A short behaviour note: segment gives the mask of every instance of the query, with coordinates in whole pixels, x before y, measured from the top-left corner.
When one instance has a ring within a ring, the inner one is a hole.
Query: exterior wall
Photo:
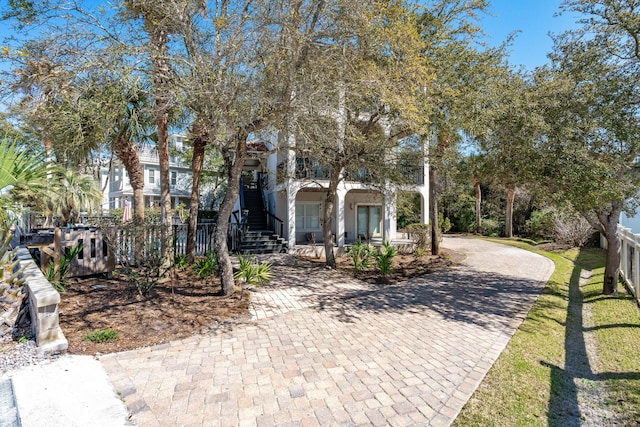
[[[365,193],[351,191],[347,193],[345,200],[345,241],[350,242],[357,240],[357,216],[358,206],[370,205],[375,206],[380,206],[382,210],[381,213],[384,213],[383,206],[384,201],[381,193],[377,192]],[[384,228],[384,220],[382,225]]]
[[[123,208],[125,199],[133,196],[133,192],[126,169],[117,159],[113,159],[113,164],[109,178],[109,183],[103,195],[103,211],[115,208]],[[155,207],[160,199],[160,175],[158,154],[154,146],[144,146],[139,150],[139,155],[144,171],[144,191],[145,207]],[[181,203],[188,207],[190,203],[192,176],[190,165],[184,163],[180,157],[171,155],[170,160],[170,181],[173,173],[175,173],[175,184],[171,182],[172,207],[176,207]],[[169,139],[175,149],[183,149],[184,136],[172,134]],[[102,171],[103,175],[102,181],[103,187],[106,180],[105,174],[109,171],[104,167]],[[204,186],[200,188],[202,193],[210,192],[211,188]],[[150,177],[153,173],[154,182],[150,184]],[[205,198],[211,195],[205,194]]]

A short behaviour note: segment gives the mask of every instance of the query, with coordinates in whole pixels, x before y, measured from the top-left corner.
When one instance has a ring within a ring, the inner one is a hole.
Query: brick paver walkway
[[[475,239],[446,238],[443,247],[467,254],[464,265],[453,270],[433,273],[401,285],[383,287],[365,284],[330,270],[285,256],[275,262],[276,279],[273,285],[256,290],[252,298],[254,319],[219,332],[197,336],[163,345],[103,356],[101,360],[116,390],[122,394],[136,424],[140,426],[210,426],[419,425],[446,426],[451,423],[492,365],[529,309],[553,270],[553,263],[547,259],[528,252]]]

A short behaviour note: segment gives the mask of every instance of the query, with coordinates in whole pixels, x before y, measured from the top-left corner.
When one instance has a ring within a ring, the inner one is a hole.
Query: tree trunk
[[[144,174],[143,167],[139,159],[139,155],[132,142],[127,138],[118,138],[114,140],[113,152],[123,164],[129,176],[130,183],[133,190],[133,202],[134,218],[136,223],[141,224],[144,220]]]
[[[439,232],[438,213],[437,192],[436,188],[437,176],[437,169],[432,163],[429,168],[429,181],[430,203],[430,216],[429,214],[431,225],[431,255],[439,255]]]
[[[205,155],[205,148],[207,144],[207,135],[203,132],[197,133],[194,130],[193,146],[192,169],[192,183],[187,240],[186,256],[188,264],[195,262],[196,250],[197,220],[198,216],[200,184]]]
[[[507,200],[505,218],[505,237],[509,238],[513,237],[513,211],[515,196],[516,186],[513,184],[509,184],[507,188]]]
[[[606,261],[603,279],[603,288],[602,293],[606,295],[617,295],[617,286],[620,273],[621,253],[621,243],[617,231],[621,211],[622,207],[622,203],[615,203],[609,214],[599,214],[598,218],[604,229],[604,235],[607,241]]]
[[[161,248],[163,257],[166,261],[170,261],[171,239],[172,231],[169,156],[168,130],[169,114],[170,110],[168,80],[171,70],[171,66],[167,58],[168,32],[161,28],[153,32],[151,43],[153,48],[152,61],[154,69],[153,76],[155,91],[155,100],[157,127],[157,147],[159,159],[160,179],[160,201],[162,224],[163,224]]]
[[[235,136],[236,140],[235,158],[232,157],[234,153],[227,148],[223,153],[227,175],[227,181],[228,187],[218,214],[214,239],[214,244],[217,256],[221,281],[222,291],[223,295],[229,295],[233,293],[235,288],[235,283],[233,275],[233,270],[228,250],[227,240],[229,224],[229,219],[239,194],[241,173],[247,157],[246,133],[241,133]]]
[[[326,261],[326,265],[332,268],[336,268],[336,264],[335,255],[333,250],[332,225],[333,214],[335,207],[335,201],[337,193],[337,188],[342,170],[342,168],[338,168],[337,170],[332,172],[331,175],[324,203],[323,212],[323,237]]]
[[[476,197],[475,204],[476,224],[476,228],[475,232],[480,235],[482,231],[481,216],[481,207],[482,195],[481,191],[480,180],[474,177],[474,181],[475,197]]]

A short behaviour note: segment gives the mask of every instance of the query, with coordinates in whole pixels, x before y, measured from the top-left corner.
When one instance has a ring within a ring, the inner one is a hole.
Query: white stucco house
[[[244,164],[247,177],[243,180],[245,191],[249,188],[259,188],[272,221],[278,227],[270,227],[278,234],[282,234],[289,250],[301,245],[307,245],[311,241],[322,242],[323,203],[329,183],[326,173],[322,166],[310,158],[303,158],[293,150],[277,149],[279,135],[275,135],[250,144],[250,160]],[[424,224],[428,222],[429,191],[428,182],[428,165],[425,146],[420,142],[420,152],[416,153],[419,163],[407,170],[402,185],[388,181],[383,188],[367,183],[366,176],[355,175],[342,180],[337,190],[332,233],[336,246],[340,248],[359,240],[393,241],[400,238],[396,224],[396,198],[399,192],[419,193],[421,202],[421,219]],[[240,199],[235,209],[245,209]],[[296,142],[289,140],[290,147]]]

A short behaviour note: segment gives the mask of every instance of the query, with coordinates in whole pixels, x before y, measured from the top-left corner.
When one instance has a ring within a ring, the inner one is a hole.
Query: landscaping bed
[[[69,279],[65,285],[66,291],[61,293],[60,314],[60,325],[69,343],[68,353],[81,354],[109,353],[169,342],[220,327],[219,323],[248,318],[249,296],[247,291],[243,296],[239,293],[226,297],[220,295],[221,288],[218,277],[200,279],[188,269],[176,272],[174,277],[164,279],[145,297],[141,296],[128,277],[116,271],[113,278],[96,277]],[[117,338],[102,343],[95,340],[113,338],[114,333],[109,331],[117,331]],[[93,341],[88,340],[86,336],[93,333]]]

